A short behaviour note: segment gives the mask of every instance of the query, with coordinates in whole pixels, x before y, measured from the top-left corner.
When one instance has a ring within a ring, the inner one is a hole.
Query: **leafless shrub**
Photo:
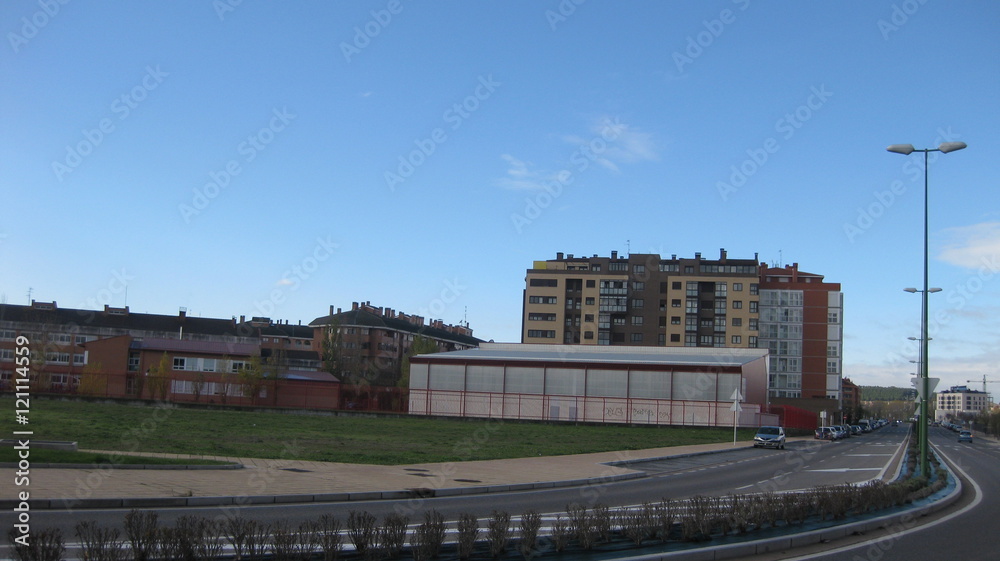
[[[382,526],[379,532],[378,542],[383,554],[390,559],[397,558],[405,543],[409,521],[408,517],[395,512],[387,514],[384,518]]]
[[[709,497],[698,495],[689,499],[687,513],[682,522],[682,539],[689,541],[699,541],[709,539],[711,534],[712,518],[714,513],[713,502]]]
[[[653,525],[653,507],[648,503],[644,503],[640,508],[634,509],[627,507],[621,507],[616,512],[616,520],[622,535],[638,546],[652,535]]]
[[[342,525],[340,521],[334,516],[330,514],[323,514],[319,518],[311,527],[311,531],[315,534],[318,546],[323,555],[323,561],[336,561],[343,549],[343,537],[341,533]]]
[[[424,561],[436,557],[439,553],[446,536],[446,530],[443,516],[437,510],[424,511],[424,522],[418,526],[411,537],[411,550],[415,561]]]
[[[608,542],[611,540],[612,526],[611,514],[608,506],[604,504],[597,504],[592,509],[593,528],[602,542]]]
[[[79,539],[84,558],[90,561],[124,561],[126,554],[123,540],[119,538],[120,534],[118,529],[98,526],[96,521],[81,521],[75,525],[75,535]]]
[[[521,515],[519,526],[519,536],[518,549],[522,556],[527,559],[534,553],[536,548],[538,535],[541,525],[541,516],[536,510],[529,510]]]
[[[179,532],[181,558],[187,560],[211,560],[217,558],[222,552],[224,545],[223,538],[220,537],[219,524],[212,520],[199,516],[191,516],[185,515],[177,519],[176,528]]]
[[[560,516],[556,516],[558,518],[554,521],[551,532],[551,538],[554,549],[556,552],[560,552],[564,551],[570,539],[571,535],[570,524]]]
[[[487,538],[489,545],[490,553],[492,557],[498,557],[506,550],[510,536],[510,514],[504,511],[498,511],[494,510],[490,519],[487,525]]]
[[[771,527],[775,527],[778,519],[781,519],[781,500],[772,490],[760,495],[761,503],[761,510],[762,522],[766,522]]]
[[[567,513],[570,523],[570,532],[576,538],[578,543],[582,549],[587,550],[592,549],[595,536],[595,530],[593,529],[592,518],[588,514],[585,506],[577,504],[571,504],[566,507]]]
[[[457,537],[458,557],[461,559],[468,559],[472,554],[474,547],[479,535],[479,523],[477,517],[468,513],[464,513],[459,516],[457,524]]]
[[[158,526],[158,514],[154,511],[141,511],[133,509],[124,516],[124,527],[132,552],[132,560],[137,561],[147,561],[155,554],[157,530]]]
[[[32,532],[27,546],[14,540],[23,534],[11,527],[8,533],[8,539],[11,545],[11,549],[16,556],[18,561],[62,561],[65,550],[64,540],[60,530],[48,528],[41,531]]]
[[[286,522],[281,521],[272,525],[271,529],[272,539],[271,547],[272,559],[279,561],[307,561],[312,558],[316,548],[315,534],[309,531],[308,525],[301,525],[293,530]]]
[[[174,527],[160,527],[157,532],[157,556],[161,559],[182,559],[181,551],[182,549],[182,543],[181,531]]]
[[[238,514],[237,515],[227,518],[222,525],[226,537],[233,549],[234,555],[236,560],[242,560],[251,526],[251,521]]]
[[[376,524],[377,520],[375,516],[365,511],[358,512],[353,510],[349,512],[348,521],[348,535],[355,548],[359,553],[363,553],[375,542],[378,531]]]
[[[662,498],[660,502],[654,505],[654,513],[657,529],[656,533],[662,542],[666,542],[670,539],[672,531],[677,515],[676,503],[668,498]]]
[[[247,524],[247,530],[245,543],[246,559],[253,561],[258,561],[264,559],[270,547],[271,537],[272,534],[270,525],[254,520],[250,520]]]

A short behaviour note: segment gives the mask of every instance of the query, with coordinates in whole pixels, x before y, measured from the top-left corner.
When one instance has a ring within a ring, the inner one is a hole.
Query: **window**
[[[734,335],[732,336],[731,337],[731,344],[736,345],[742,344],[742,337],[738,335]]]
[[[528,338],[555,338],[555,330],[528,330]]]
[[[591,279],[587,279],[589,280],[586,280],[586,287],[589,288],[594,288],[596,285],[595,280]]]
[[[686,313],[694,314],[698,312],[698,301],[693,299],[686,299]]]
[[[749,309],[751,313],[758,313],[758,301],[750,301],[749,304]]]
[[[757,318],[750,318],[749,321],[749,330],[754,331],[758,331],[758,328],[759,322]]]
[[[631,320],[631,324],[634,326],[638,326],[643,325],[643,316],[632,316]]]
[[[643,341],[643,333],[632,333],[630,336],[630,342],[635,343],[642,343]]]
[[[717,332],[725,332],[726,328],[726,317],[716,317],[714,320],[714,330]]]
[[[614,317],[613,320],[613,324],[616,325],[625,325],[625,318],[623,317]]]
[[[833,360],[834,361],[827,361],[827,373],[830,374],[834,374],[838,373],[838,365],[837,361]]]
[[[681,321],[680,320],[680,316],[671,316],[670,321],[671,325],[680,325]]]
[[[615,263],[610,263],[609,267],[609,271],[627,271],[627,263],[623,262],[617,262]]]
[[[658,316],[658,326],[662,328],[665,328],[667,324],[667,318],[663,316]]]
[[[186,358],[182,357],[175,357],[173,360],[173,370],[186,370]]]
[[[727,310],[726,299],[719,299],[714,302],[714,310],[716,314],[725,315]]]
[[[748,339],[748,344],[749,348],[758,348],[758,337],[754,336],[749,336]]]
[[[732,303],[732,308],[735,309],[742,309],[742,301],[738,300],[734,300]]]
[[[587,323],[593,323],[594,321],[594,315],[592,314],[585,314],[584,317],[584,322]]]
[[[16,332],[12,330],[0,330],[0,340],[14,340],[16,337]]]
[[[698,320],[696,316],[687,316],[685,319],[685,331],[696,331],[698,326]]]
[[[635,309],[642,309],[644,306],[644,299],[633,299],[632,302],[632,308]]]
[[[725,298],[727,295],[727,282],[715,282],[715,294],[717,298]]]
[[[661,263],[659,265],[659,272],[679,272],[679,264]]]
[[[216,372],[216,366],[217,360],[215,359],[207,358],[202,360],[202,364],[201,371],[208,372]]]
[[[666,342],[666,335],[665,333],[661,333],[659,334],[658,335],[658,342],[657,342],[659,346],[665,346]]]
[[[680,334],[671,334],[670,337],[670,341],[673,342],[680,342]]]
[[[680,290],[682,287],[682,283],[679,281],[673,281],[671,284],[673,290]]]
[[[45,354],[45,358],[46,362],[58,364],[69,364],[70,358],[70,353],[54,352],[49,352]]]
[[[756,283],[751,283],[749,286],[749,291],[750,295],[758,295],[759,289],[759,285]]]
[[[594,339],[594,335],[593,331],[585,331],[584,335],[584,339],[587,340],[592,340]]]
[[[732,287],[734,292],[742,292],[743,290],[743,283],[738,282],[734,282]]]
[[[686,297],[698,297],[698,283],[695,281],[688,281],[686,287]]]
[[[76,365],[84,365],[85,363],[85,355],[83,354],[74,354],[73,357],[73,364]]]
[[[75,344],[80,345],[94,339],[84,335],[78,335],[76,336],[75,337]]]
[[[14,350],[12,349],[0,349],[0,360],[9,361],[13,361],[15,357]]]
[[[585,300],[585,304],[589,306],[592,306],[596,304],[595,298],[593,297],[586,297]]]
[[[529,280],[529,285],[535,287],[558,287],[558,279],[543,279],[535,278]]]
[[[697,334],[691,333],[686,333],[684,341],[685,346],[697,346]]]
[[[645,272],[645,266],[640,264],[635,264],[637,265],[633,265],[633,273],[640,274],[644,274]]]
[[[835,311],[829,311],[828,314],[828,323],[834,324],[839,323],[839,312]]]
[[[732,321],[732,326],[735,327],[742,327],[742,318],[737,317],[733,317],[731,321]]]
[[[529,304],[557,304],[557,297],[551,296],[529,296]]]
[[[839,355],[839,349],[837,345],[828,345],[827,352],[827,356],[833,358],[838,357]]]
[[[677,308],[681,307],[681,300],[679,299],[672,299],[671,302],[671,307]]]
[[[632,289],[635,291],[640,291],[645,290],[645,282],[640,282],[634,281],[632,284]]]

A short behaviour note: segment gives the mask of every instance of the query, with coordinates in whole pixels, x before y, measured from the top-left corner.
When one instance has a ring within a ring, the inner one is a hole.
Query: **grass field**
[[[235,457],[275,458],[388,465],[558,455],[732,441],[732,428],[593,426],[482,420],[433,419],[382,416],[338,416],[143,406],[32,398],[29,427],[14,424],[14,399],[2,397],[0,403],[0,435],[8,439],[14,430],[32,429],[34,439],[76,441],[80,449],[175,453]],[[740,430],[739,440],[750,440],[753,430]]]
[[[30,448],[30,460],[33,465],[45,463],[100,465],[104,464],[125,465],[223,465],[227,462],[211,460],[136,456],[119,454],[115,455],[102,453],[47,449],[43,448],[34,447]],[[16,463],[19,458],[16,450],[12,447],[0,448],[0,463]]]

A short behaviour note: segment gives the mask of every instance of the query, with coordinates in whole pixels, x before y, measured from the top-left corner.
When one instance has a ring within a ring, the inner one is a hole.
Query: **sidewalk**
[[[157,466],[146,469],[86,468],[73,469],[33,467],[30,471],[30,485],[15,487],[13,477],[0,480],[0,497],[16,498],[18,492],[30,491],[31,509],[60,508],[128,508],[393,499],[468,494],[590,484],[643,477],[644,473],[618,463],[727,451],[748,447],[749,442],[696,445],[629,451],[500,460],[390,466],[301,461],[217,457],[209,458],[242,464],[243,469],[213,469]],[[12,500],[0,500],[0,508],[13,508],[17,503]],[[193,457],[177,454],[158,454],[167,457]]]

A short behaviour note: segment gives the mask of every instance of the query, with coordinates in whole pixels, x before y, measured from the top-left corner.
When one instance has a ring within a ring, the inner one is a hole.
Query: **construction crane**
[[[981,381],[983,385],[983,392],[988,394],[987,387],[987,383],[1000,383],[1000,380],[993,380],[987,379],[985,375]],[[976,383],[980,382],[980,380],[967,380],[966,383]]]

